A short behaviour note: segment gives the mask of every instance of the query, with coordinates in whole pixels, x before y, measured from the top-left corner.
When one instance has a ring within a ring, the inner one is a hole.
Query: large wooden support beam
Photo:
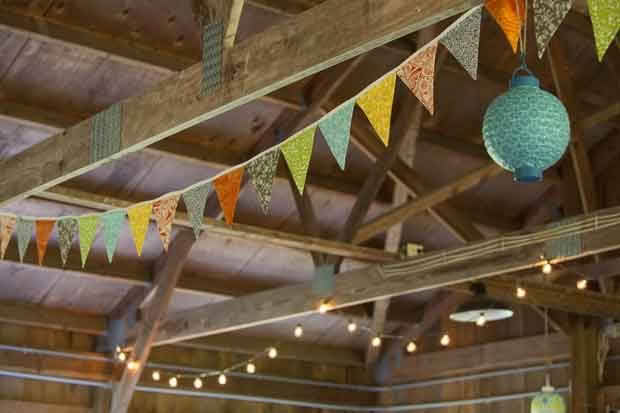
[[[374,266],[345,273],[336,278],[330,305],[334,308],[341,308],[385,298],[427,290],[495,276],[541,266],[541,257],[545,257],[547,242],[533,242],[528,245],[516,248],[502,248],[472,260],[458,262],[452,265],[442,266],[429,271],[416,271],[414,259],[408,264],[410,269],[403,269],[402,265],[398,264],[399,270],[390,274],[390,265]],[[171,315],[162,327],[156,341],[158,345],[236,330],[315,313],[321,299],[313,294],[311,283],[299,285],[271,290],[201,307]],[[620,298],[608,295],[572,290],[570,312],[615,317],[620,313]],[[556,258],[557,263],[620,248],[620,231],[617,225],[600,228],[581,234],[582,250],[578,255]],[[598,216],[618,213],[618,208],[596,212]],[[425,260],[433,255],[445,259],[447,252],[440,251],[424,256]],[[550,299],[537,304],[553,307],[557,300]],[[481,243],[471,243],[469,251],[484,247]],[[535,236],[536,232],[522,232],[530,237]],[[537,287],[544,291],[545,284],[540,283]],[[561,311],[566,309],[566,303],[561,303]],[[555,290],[549,289],[550,295],[557,294]]]
[[[89,171],[112,159],[140,149],[196,124],[202,122],[312,74],[402,36],[480,4],[480,0],[425,0],[413,8],[408,0],[396,0],[374,3],[369,8],[366,0],[330,0],[282,24],[274,26],[235,46],[228,56],[228,65],[233,71],[225,75],[226,83],[210,96],[201,96],[202,67],[199,63],[171,77],[149,92],[122,102],[123,117],[121,150],[112,156],[94,162],[90,161],[90,120],[81,123],[30,148],[0,164],[0,205],[23,198]]]
[[[580,316],[573,319],[571,331],[571,353],[572,357],[571,370],[571,382],[572,386],[571,399],[571,412],[576,413],[587,413],[591,411],[593,406],[596,406],[597,398],[597,394],[600,382],[599,375],[599,356],[600,320],[593,319]]]

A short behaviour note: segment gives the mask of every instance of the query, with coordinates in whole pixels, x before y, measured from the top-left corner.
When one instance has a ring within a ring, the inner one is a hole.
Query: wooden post
[[[589,413],[595,408],[598,389],[600,383],[599,378],[598,348],[600,329],[599,320],[584,316],[575,316],[572,321],[571,347],[572,361],[571,367],[572,375],[571,381],[572,385],[571,404],[571,413]]]

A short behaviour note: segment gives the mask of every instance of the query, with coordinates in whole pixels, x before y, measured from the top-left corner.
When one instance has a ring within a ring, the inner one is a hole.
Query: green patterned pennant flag
[[[601,62],[606,51],[620,29],[620,0],[587,0],[588,7],[592,22],[598,58]]]
[[[59,243],[61,258],[64,267],[66,264],[71,247],[74,239],[78,232],[78,222],[75,218],[69,217],[59,219],[57,224],[58,228],[59,239]]]
[[[23,262],[24,257],[26,252],[34,229],[34,221],[26,219],[19,217],[17,221],[16,229],[20,262]]]
[[[204,184],[190,189],[183,193],[183,198],[196,239],[198,239],[200,235],[204,218],[204,211],[208,195],[211,189],[211,183],[206,183]]]
[[[336,110],[330,113],[320,121],[319,126],[324,138],[328,145],[332,154],[340,167],[343,171],[345,168],[347,152],[350,138],[350,131],[353,112],[355,105],[355,100],[350,100]]]
[[[127,209],[130,229],[138,255],[141,256],[142,250],[148,229],[152,208],[152,202],[147,202],[141,204],[135,205]]]
[[[78,216],[79,237],[82,266],[83,268],[85,266],[90,249],[95,239],[97,231],[99,219],[99,215]]]
[[[102,215],[102,222],[106,252],[109,263],[112,262],[118,242],[119,237],[123,222],[124,222],[126,213],[124,210],[113,210]]]
[[[280,146],[282,152],[290,170],[300,194],[303,194],[306,179],[313,148],[316,126],[305,129],[295,135]]]
[[[279,157],[279,151],[277,149],[263,155],[249,163],[246,168],[259,199],[263,213],[268,214],[270,207],[271,197],[273,182],[277,169]]]
[[[479,9],[464,19],[444,36],[440,41],[450,52],[474,80],[477,79],[480,31],[481,20],[482,14],[482,9]]]

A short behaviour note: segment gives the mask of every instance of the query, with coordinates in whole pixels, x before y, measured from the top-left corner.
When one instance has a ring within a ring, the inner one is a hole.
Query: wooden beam
[[[389,276],[385,273],[392,267],[378,265],[341,274],[335,278],[334,287],[330,305],[334,308],[343,308],[380,299],[448,286],[523,270],[540,266],[540,257],[545,255],[546,242],[539,242],[517,248],[504,248],[468,263],[460,262],[454,266],[440,267],[427,272],[409,272],[399,264],[397,273]],[[246,328],[309,314],[316,313],[320,298],[312,294],[312,283],[305,284],[271,290],[201,307],[171,315],[162,327],[156,345],[164,344]],[[567,290],[561,300],[556,296],[556,286],[537,285],[540,290],[549,292],[548,298],[537,304],[566,311],[568,306],[572,312],[614,317],[620,314],[620,297],[575,290]],[[578,255],[556,258],[556,262],[562,262],[620,248],[620,232],[616,226],[610,226],[581,234],[582,250]],[[444,250],[425,255],[425,259],[434,254],[438,257],[446,257]],[[612,208],[596,214],[611,213],[619,210]],[[478,243],[472,243],[469,250],[476,250]],[[405,265],[416,266],[413,260]],[[537,233],[526,232],[531,237]]]
[[[137,384],[148,359],[153,341],[157,334],[160,323],[167,313],[168,307],[173,295],[175,286],[182,272],[183,266],[194,242],[193,235],[187,230],[177,235],[156,271],[153,285],[155,289],[153,299],[142,313],[142,318],[138,328],[136,341],[120,381],[113,390],[110,413],[125,413],[128,409]],[[132,362],[138,364],[133,370],[128,367]]]
[[[373,310],[372,319],[370,322],[370,331],[368,335],[368,342],[366,346],[365,359],[365,366],[368,368],[374,365],[380,353],[380,346],[373,346],[372,341],[376,334],[379,336],[384,333],[388,311],[390,304],[390,299],[382,299],[374,302],[373,305]]]
[[[600,321],[581,316],[575,318],[572,325],[571,346],[571,354],[572,358],[571,369],[571,412],[578,413],[587,413],[591,411],[593,406],[596,406],[597,398],[597,392],[600,384],[599,373],[599,353]]]
[[[409,0],[393,0],[388,3],[378,3],[372,10],[366,7],[366,0],[329,0],[283,24],[273,26],[235,46],[229,55],[229,66],[235,70],[225,75],[226,83],[213,94],[201,97],[202,66],[197,64],[169,78],[149,92],[121,102],[123,117],[121,151],[96,162],[90,162],[90,121],[86,121],[29,148],[12,158],[0,163],[0,206],[24,198],[94,169],[114,158],[139,150],[166,137],[225,112],[340,62],[480,4],[480,0],[449,0],[439,3],[433,0],[425,0],[412,9]],[[344,31],[355,36],[341,36]],[[317,25],[325,29],[317,32]]]
[[[94,410],[87,406],[76,406],[56,404],[38,403],[34,402],[11,400],[0,400],[0,411],[9,412],[45,413],[95,413]]]

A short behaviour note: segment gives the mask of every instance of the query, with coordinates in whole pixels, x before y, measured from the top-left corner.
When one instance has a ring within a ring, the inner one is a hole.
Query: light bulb
[[[519,298],[524,298],[526,295],[526,291],[525,289],[521,287],[517,287],[516,290],[516,296]]]
[[[319,309],[318,308],[319,313],[323,314],[327,313],[330,308],[330,306],[326,303],[324,302],[320,304]]]
[[[155,381],[159,381],[161,378],[160,372],[158,371],[153,371],[152,375],[152,379]]]
[[[578,280],[576,285],[579,290],[583,290],[587,288],[588,281],[586,280],[588,279],[581,279],[579,280]]]
[[[227,378],[224,374],[220,374],[218,377],[218,383],[221,385],[225,385],[227,382]]]
[[[140,364],[136,361],[132,360],[127,363],[127,369],[132,372],[134,372],[138,370]]]
[[[476,320],[476,325],[480,327],[481,327],[485,325],[487,320],[484,314],[485,313],[480,313],[479,317]]]
[[[347,329],[349,333],[353,333],[357,330],[357,326],[355,322],[351,320],[351,321],[348,322]]]
[[[296,338],[300,338],[303,334],[303,328],[300,323],[295,327],[294,331],[294,335]]]
[[[440,344],[443,346],[448,346],[450,343],[450,338],[448,334],[446,333],[447,334],[443,334],[442,338],[441,336]]]
[[[175,377],[171,377],[168,382],[170,387],[174,387],[173,388],[178,386],[178,379]]]
[[[376,336],[372,339],[371,344],[373,347],[377,347],[381,346],[381,342],[382,342],[381,338],[378,336]]]
[[[542,267],[542,271],[543,273],[548,275],[549,274],[552,272],[552,264],[547,261]]]
[[[125,362],[127,358],[126,354],[124,352],[120,351],[117,355],[118,360],[122,362]]]
[[[256,365],[251,362],[249,362],[246,367],[246,369],[247,373],[252,374],[254,374],[256,371]]]
[[[201,389],[203,385],[203,383],[201,379],[197,377],[197,379],[196,377],[193,383],[195,389]]]
[[[408,353],[412,353],[416,351],[417,347],[414,341],[411,341],[407,344],[406,349]]]
[[[268,351],[268,357],[271,359],[275,359],[277,357],[278,353],[276,348],[274,347],[270,347]]]

